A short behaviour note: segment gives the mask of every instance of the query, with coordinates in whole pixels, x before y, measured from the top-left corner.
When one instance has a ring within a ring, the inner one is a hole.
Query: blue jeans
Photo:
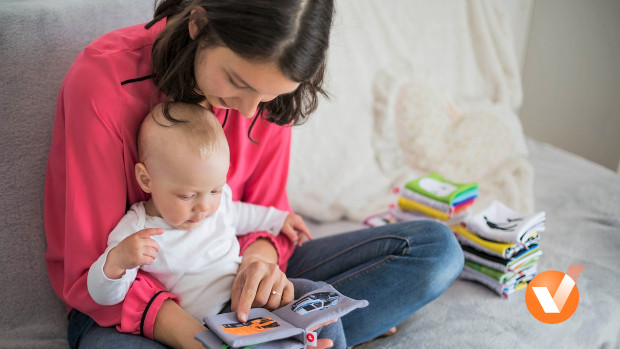
[[[68,332],[69,344],[71,348],[103,348],[118,349],[130,348],[161,349],[168,347],[155,341],[142,336],[118,332],[115,327],[102,327],[98,325],[88,316],[74,309],[70,313],[69,319]],[[341,320],[320,328],[315,331],[318,338],[328,338],[333,340],[334,344],[333,349],[342,349],[346,348],[346,341]],[[321,287],[326,283],[301,279],[290,278],[295,290],[294,295],[295,299],[299,298],[304,294]],[[221,312],[230,312],[230,302]]]
[[[302,278],[330,283],[343,294],[355,299],[366,299],[370,303],[368,307],[356,310],[341,319],[348,346],[359,344],[376,337],[385,332],[443,293],[459,274],[464,262],[462,251],[453,234],[445,225],[430,221],[416,221],[389,225],[346,233],[309,241],[296,250],[289,262],[287,276],[291,278]],[[71,314],[68,329],[70,347],[95,348],[166,348],[162,345],[140,336],[120,333],[113,327],[100,327],[89,317],[74,310]],[[323,330],[320,336],[336,339],[331,331],[338,332],[339,321],[335,329]]]
[[[444,225],[433,221],[413,221],[360,230],[310,241],[297,248],[289,262],[287,276],[324,281],[333,285],[338,291],[351,298],[369,300],[369,307],[356,310],[342,318],[348,346],[356,345],[374,338],[400,323],[416,311],[442,294],[461,272],[464,262],[463,253],[451,230]]]
[[[149,339],[143,336],[118,332],[115,327],[102,327],[96,324],[94,320],[87,315],[73,309],[70,313],[68,327],[68,339],[70,348],[103,348],[134,349],[138,348],[149,349],[164,349],[168,347]]]

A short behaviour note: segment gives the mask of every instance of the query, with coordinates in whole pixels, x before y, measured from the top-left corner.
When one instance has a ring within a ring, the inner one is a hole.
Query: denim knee
[[[436,245],[442,247],[434,250],[436,260],[433,281],[437,287],[445,289],[456,279],[463,269],[464,263],[464,257],[462,249],[451,229],[445,225],[441,223],[429,221],[428,223],[434,226],[428,229],[433,231],[430,237]]]
[[[415,221],[405,230],[409,236],[411,247],[407,253],[409,257],[419,260],[421,258],[427,260],[423,269],[418,269],[422,274],[417,276],[426,280],[428,288],[427,291],[430,298],[436,297],[443,293],[462,271],[464,264],[464,258],[462,250],[456,238],[450,228],[440,222],[430,221]]]

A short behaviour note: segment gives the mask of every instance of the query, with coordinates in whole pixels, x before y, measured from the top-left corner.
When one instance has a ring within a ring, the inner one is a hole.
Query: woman
[[[290,146],[290,127],[280,126],[302,122],[316,107],[318,94],[324,93],[321,87],[333,11],[332,0],[267,1],[165,0],[160,2],[150,23],[117,30],[96,40],[80,54],[67,74],[60,91],[46,178],[45,219],[48,248],[46,256],[51,285],[71,311],[68,331],[71,345],[114,347],[120,342],[129,347],[161,347],[160,343],[175,347],[201,347],[192,337],[205,328],[177,305],[176,296],[168,292],[149,274],[140,272],[122,304],[108,307],[98,305],[88,296],[86,277],[89,266],[105,249],[109,233],[132,203],[148,199],[133,179],[133,166],[137,160],[136,141],[138,126],[151,107],[165,99],[201,104],[212,109],[222,124],[231,148],[231,165],[228,182],[238,200],[290,210],[285,190]],[[387,331],[443,292],[462,269],[462,254],[450,231],[441,225],[428,222],[394,225],[314,240],[295,250],[286,237],[275,238],[264,232],[253,233],[241,239],[243,260],[231,292],[232,307],[241,321],[252,307],[276,308],[292,300],[279,296],[285,288],[293,287],[287,277],[296,277],[329,282],[349,297],[369,300],[370,306],[342,319],[348,346],[361,343]]]

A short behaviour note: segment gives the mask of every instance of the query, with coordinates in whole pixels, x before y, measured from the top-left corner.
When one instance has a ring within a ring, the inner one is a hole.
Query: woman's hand
[[[323,349],[333,347],[333,341],[330,339],[318,339],[317,342],[315,349]],[[319,328],[328,325],[337,321],[337,319],[335,319],[319,325],[308,330],[310,331],[314,331]]]
[[[247,322],[250,308],[262,307],[271,310],[276,309],[294,300],[294,289],[293,284],[289,281],[284,273],[280,269],[277,264],[260,258],[256,256],[244,257],[232,286],[231,295],[231,309],[237,312],[237,317],[240,322]]]
[[[246,248],[243,259],[233,284],[231,292],[231,309],[237,312],[238,321],[247,322],[249,312],[252,307],[264,307],[268,309],[276,309],[294,300],[294,286],[280,269],[277,264],[278,256],[275,248],[269,240],[263,239],[257,239]],[[316,349],[325,349],[333,346],[333,341],[329,339],[318,339]],[[334,320],[314,327],[311,331],[336,321]]]
[[[240,322],[246,322],[251,307],[263,307],[269,309],[276,309],[290,302],[294,299],[294,287],[277,265],[278,255],[274,246],[268,239],[260,238],[250,244],[244,252],[242,261],[232,286],[231,295],[231,309],[237,312],[237,317]]]
[[[294,300],[294,286],[276,264],[270,263],[263,261],[255,260],[246,264],[242,263],[232,288],[231,295],[231,309],[237,312],[237,317],[240,322],[246,322],[251,307],[263,307],[271,310],[279,308],[289,303]],[[315,349],[323,349],[332,347],[334,342],[330,339],[318,339]],[[333,320],[315,327],[311,331],[334,322],[338,320]]]
[[[317,342],[315,349],[322,349],[329,348],[333,347],[333,341],[330,339],[318,339]]]

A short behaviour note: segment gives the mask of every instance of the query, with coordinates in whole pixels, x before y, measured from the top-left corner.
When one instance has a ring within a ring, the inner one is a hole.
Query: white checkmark
[[[571,265],[561,281],[560,285],[555,293],[552,297],[547,287],[532,287],[535,294],[545,313],[560,313],[566,302],[571,292],[575,285],[575,281],[583,269],[583,265]]]

